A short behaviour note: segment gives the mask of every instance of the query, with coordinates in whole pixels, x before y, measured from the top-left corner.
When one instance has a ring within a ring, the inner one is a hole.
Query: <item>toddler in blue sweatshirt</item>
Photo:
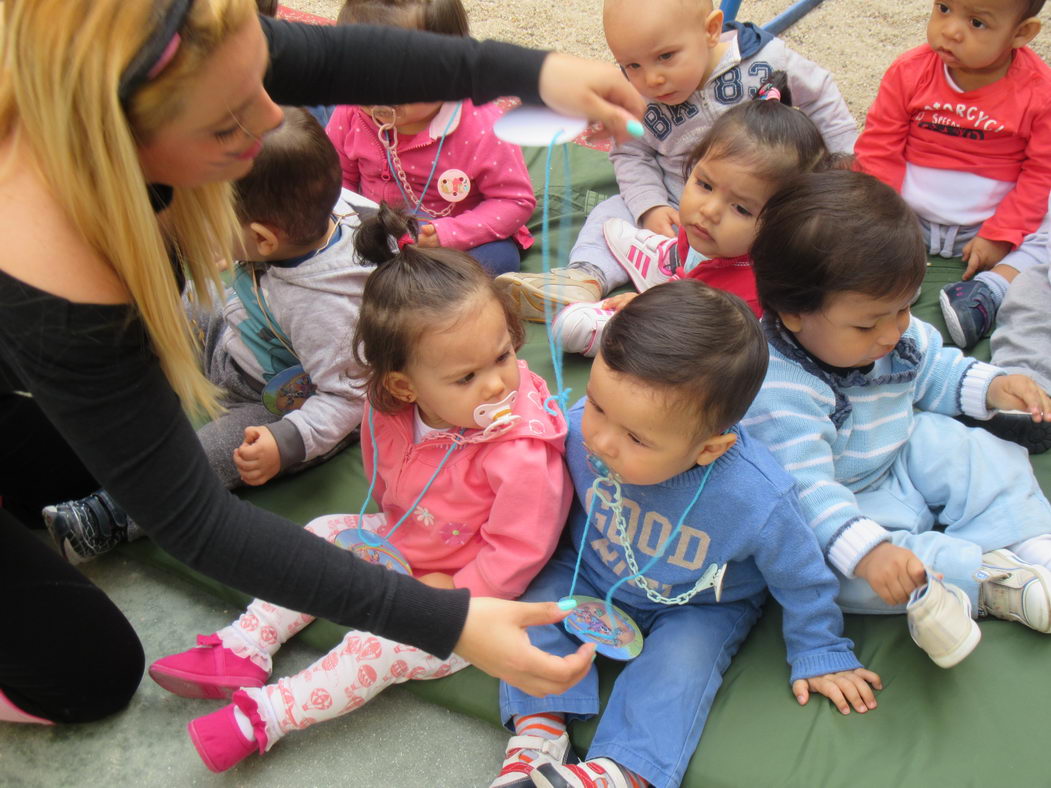
[[[838,587],[799,508],[793,481],[764,447],[736,426],[764,380],[769,353],[758,322],[741,299],[689,279],[653,287],[611,318],[590,375],[586,396],[570,410],[566,457],[578,497],[569,524],[569,544],[561,548],[522,598],[557,601],[575,584],[574,594],[604,598],[610,588],[642,566],[642,578],[618,584],[612,601],[635,621],[644,637],[643,651],[619,675],[584,763],[571,763],[566,723],[596,715],[599,709],[597,670],[565,693],[536,698],[501,684],[501,718],[513,731],[502,771],[492,785],[678,786],[699,740],[724,670],[758,618],[768,589],[784,609],[784,630],[793,694],[804,705],[812,691],[829,697],[842,713],[873,710],[880,677],[862,667],[842,633],[842,616],[834,600]],[[554,654],[570,654],[580,643],[559,624],[530,629],[532,643]],[[713,567],[724,567],[719,598],[710,580]],[[626,541],[618,537],[616,509],[620,509]]]

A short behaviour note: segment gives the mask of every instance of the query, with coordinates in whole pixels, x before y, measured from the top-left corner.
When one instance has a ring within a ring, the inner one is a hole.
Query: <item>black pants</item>
[[[40,510],[46,505],[84,496],[94,492],[99,486],[32,399],[12,392],[0,393],[0,495],[3,507],[21,520],[26,526],[38,528],[43,526]]]
[[[4,623],[0,631],[0,688],[21,710],[54,722],[92,722],[127,706],[143,675],[145,660],[142,646],[130,623],[104,592],[62,559],[50,545],[37,537],[6,511],[0,509],[0,596],[4,612]]]
[[[52,546],[24,527],[42,527],[40,510],[44,505],[87,495],[99,486],[32,399],[6,390],[0,394],[0,492],[4,504],[0,511],[0,592],[5,620],[0,632],[0,687],[10,700],[25,712],[56,722],[91,722],[127,706],[143,675],[145,659],[142,646],[130,623],[104,592],[61,558]]]

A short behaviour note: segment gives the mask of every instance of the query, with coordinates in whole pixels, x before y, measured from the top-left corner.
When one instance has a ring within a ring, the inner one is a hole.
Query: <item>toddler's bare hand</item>
[[[624,293],[619,295],[607,298],[600,302],[600,306],[604,309],[609,309],[617,311],[623,308],[635,298],[637,297],[638,293]]]
[[[641,226],[646,229],[672,238],[677,237],[680,220],[678,211],[670,206],[656,206],[646,211],[640,218]]]
[[[1001,241],[993,241],[977,236],[964,246],[962,253],[962,258],[967,267],[962,277],[963,280],[968,280],[978,273],[992,268],[1002,260],[1013,248],[1012,244]]]
[[[1028,412],[1036,422],[1051,420],[1051,398],[1037,383],[1027,376],[1018,374],[997,376],[990,383],[986,398],[988,407],[1001,410],[1020,410]]]
[[[862,668],[849,671],[845,671],[794,681],[792,689],[800,705],[806,705],[811,691],[828,697],[841,713],[849,714],[852,706],[858,713],[864,713],[877,707],[873,689],[883,689],[880,677],[872,671]]]
[[[273,478],[280,470],[281,462],[280,451],[272,433],[264,426],[250,426],[245,429],[243,442],[234,452],[234,463],[244,483],[253,486],[261,485]]]
[[[922,562],[912,551],[895,545],[889,542],[883,542],[866,554],[857,565],[854,571],[855,575],[866,580],[883,601],[889,605],[900,605],[906,603],[912,591],[926,582],[926,570]]]
[[[436,248],[441,246],[435,227],[431,224],[425,224],[421,226],[419,236],[417,240],[418,245],[424,248]]]

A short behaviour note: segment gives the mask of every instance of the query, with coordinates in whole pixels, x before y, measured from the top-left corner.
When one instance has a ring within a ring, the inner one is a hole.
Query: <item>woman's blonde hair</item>
[[[192,292],[208,305],[220,286],[216,260],[227,256],[238,229],[228,182],[175,190],[163,233],[150,202],[137,148],[184,109],[183,97],[208,57],[233,33],[249,21],[257,12],[252,0],[194,0],[180,32],[181,42],[170,64],[132,95],[125,110],[118,97],[119,79],[173,0],[3,0],[0,4],[0,138],[16,133],[15,144],[28,146],[49,188],[85,241],[113,268],[131,295],[168,380],[188,410],[217,413],[217,390],[200,372],[196,340],[186,317],[168,249],[193,284]]]

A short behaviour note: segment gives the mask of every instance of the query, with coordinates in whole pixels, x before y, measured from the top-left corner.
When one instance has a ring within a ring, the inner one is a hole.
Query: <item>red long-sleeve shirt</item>
[[[990,240],[1006,241],[1016,246],[1038,228],[1047,210],[1051,181],[1051,69],[1029,47],[1018,49],[1006,75],[996,82],[973,91],[960,92],[948,81],[942,60],[926,43],[900,56],[886,72],[855,148],[858,168],[901,190],[907,164],[964,172],[1016,184],[982,226],[979,235]]]

